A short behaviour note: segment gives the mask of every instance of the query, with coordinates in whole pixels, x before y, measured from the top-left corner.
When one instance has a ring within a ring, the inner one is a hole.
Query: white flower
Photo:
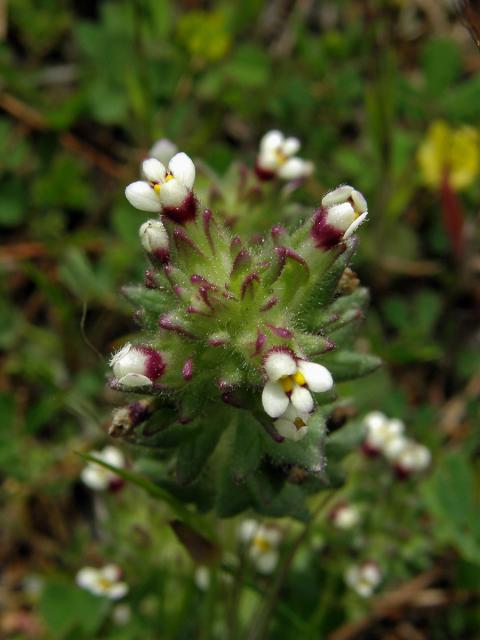
[[[113,600],[117,600],[125,596],[128,592],[128,586],[125,582],[121,580],[122,573],[119,567],[113,564],[109,564],[100,569],[88,566],[81,569],[76,576],[76,583],[82,588],[87,590],[94,595],[103,596]]]
[[[210,584],[210,572],[207,566],[200,566],[196,568],[194,575],[194,580],[196,585],[199,590],[204,591],[208,591]]]
[[[308,424],[309,414],[300,412],[295,409],[293,405],[290,404],[287,409],[280,418],[276,419],[274,423],[275,428],[282,437],[296,441],[303,439],[306,435],[308,431]]]
[[[353,565],[345,572],[345,580],[348,586],[353,589],[356,593],[362,597],[367,598],[371,596],[382,580],[382,574],[377,564],[370,561],[368,561],[360,565]]]
[[[314,403],[310,391],[317,392],[325,392],[333,387],[333,379],[327,368],[319,364],[298,359],[287,349],[273,349],[267,355],[264,362],[264,367],[268,380],[263,390],[262,397],[262,403],[265,411],[271,418],[279,418],[284,414],[291,403],[299,415],[310,413],[313,409]]]
[[[173,142],[166,138],[162,138],[155,142],[151,148],[149,152],[149,157],[154,158],[158,160],[165,165],[177,154],[178,150],[177,146]]]
[[[119,626],[125,626],[130,622],[131,618],[131,607],[126,603],[122,603],[115,606],[112,612],[112,619],[115,624]]]
[[[342,238],[347,238],[352,235],[361,224],[366,220],[368,213],[367,202],[362,194],[349,185],[343,185],[328,193],[322,200],[322,205],[326,210],[326,223],[344,233]]]
[[[125,194],[130,203],[140,210],[152,212],[160,212],[167,208],[176,208],[182,206],[192,189],[195,178],[195,165],[188,155],[182,152],[176,154],[170,161],[166,169],[164,164],[155,158],[149,158],[142,163],[142,170],[145,180],[136,181],[127,186]]]
[[[314,168],[312,163],[295,156],[300,148],[300,142],[297,138],[291,137],[286,138],[279,130],[272,130],[265,134],[260,143],[260,148],[257,160],[257,169],[260,177],[271,177],[276,176],[284,180],[295,180],[306,177],[312,174]]]
[[[169,241],[167,232],[162,222],[156,219],[150,219],[141,225],[139,232],[139,236],[143,247],[146,252],[162,259],[167,258],[169,254]]]
[[[165,364],[160,353],[153,348],[141,345],[134,345],[127,343],[122,349],[111,358],[110,365],[113,369],[113,373],[118,383],[126,387],[133,387],[152,386],[154,381],[162,375],[165,369]]]
[[[400,439],[403,439],[403,434],[405,427],[402,421],[395,419],[389,419],[383,414],[379,412],[373,412],[366,415],[364,419],[364,424],[366,431],[366,436],[364,446],[367,452],[374,453],[382,453],[390,455],[391,451],[396,449],[400,444]]]
[[[359,524],[360,520],[360,511],[355,505],[344,503],[340,503],[333,511],[331,515],[332,521],[335,527],[344,530],[348,530]]]
[[[279,557],[278,547],[281,541],[281,533],[279,529],[275,527],[261,524],[254,520],[248,519],[241,523],[239,531],[239,536],[242,542],[248,545],[248,554],[259,573],[268,574],[272,573],[277,565]]]
[[[398,451],[396,455],[391,458],[398,472],[403,475],[409,475],[412,473],[421,473],[430,465],[431,459],[431,453],[429,449],[423,445],[406,439],[402,448]]]
[[[103,491],[109,489],[114,489],[120,486],[123,482],[119,476],[107,468],[99,464],[92,462],[88,462],[81,474],[82,481],[91,489],[97,491]],[[106,446],[102,451],[92,451],[91,455],[100,460],[114,467],[121,469],[125,468],[125,459],[123,453],[115,447],[111,446]]]

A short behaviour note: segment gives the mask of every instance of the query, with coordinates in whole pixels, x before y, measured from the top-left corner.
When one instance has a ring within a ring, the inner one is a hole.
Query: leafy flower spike
[[[277,418],[283,415],[291,404],[296,411],[305,414],[310,413],[314,407],[314,402],[310,392],[325,392],[333,387],[333,379],[327,368],[319,364],[298,359],[289,349],[278,348],[270,350],[264,361],[264,367],[268,380],[263,390],[262,397],[262,403],[265,411],[270,417]]]
[[[142,163],[142,171],[145,179],[130,184],[126,187],[125,194],[130,203],[135,207],[143,211],[162,213],[176,222],[181,224],[195,217],[196,207],[196,201],[192,191],[195,178],[195,165],[188,155],[182,152],[177,154],[169,161],[167,169],[157,158],[149,158]]]
[[[272,130],[265,134],[260,143],[260,150],[257,158],[256,171],[259,178],[266,180],[277,177],[283,180],[295,180],[307,177],[313,173],[314,167],[312,163],[295,156],[300,148],[300,141],[294,137],[286,138],[279,130]]]

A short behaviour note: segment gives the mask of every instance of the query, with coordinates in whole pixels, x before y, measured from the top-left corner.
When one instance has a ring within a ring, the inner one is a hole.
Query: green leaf
[[[433,95],[436,96],[445,90],[449,89],[458,77],[461,70],[461,55],[458,46],[452,39],[439,38],[429,40],[426,44],[422,53],[422,65],[425,73],[425,77],[428,91]]]
[[[253,472],[258,468],[263,454],[262,439],[262,426],[254,419],[252,415],[246,412],[240,412],[231,453],[230,468],[233,479],[237,482],[242,482]]]
[[[202,424],[189,439],[180,446],[177,457],[176,470],[176,475],[178,482],[182,485],[187,485],[195,480],[205,467],[218,442],[226,424],[222,422]]]
[[[380,367],[382,363],[381,359],[373,355],[343,350],[327,354],[322,359],[322,364],[330,370],[335,382],[340,382],[355,379],[370,374]]]
[[[479,500],[476,491],[476,481],[470,461],[463,452],[449,452],[443,458],[432,475],[424,481],[421,487],[423,497],[436,525],[436,536],[445,543],[452,544],[466,560],[480,564],[480,523],[478,519]]]
[[[95,596],[84,590],[72,584],[58,578],[49,580],[42,593],[39,605],[39,611],[49,631],[48,638],[64,638],[69,631],[79,628],[84,632],[87,637],[94,637],[111,608],[111,603],[108,599]]]

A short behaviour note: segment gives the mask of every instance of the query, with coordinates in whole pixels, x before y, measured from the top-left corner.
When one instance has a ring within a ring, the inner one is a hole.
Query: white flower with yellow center
[[[142,164],[142,172],[145,179],[131,183],[126,187],[125,194],[130,203],[139,210],[151,212],[161,212],[166,209],[182,207],[192,190],[195,178],[195,165],[187,154],[180,152],[171,159],[167,167],[156,158],[148,158]]]
[[[109,469],[95,462],[88,462],[81,474],[81,479],[86,486],[95,491],[115,490],[120,488],[123,484],[122,478]],[[106,446],[102,451],[92,451],[91,455],[99,460],[119,469],[125,468],[125,459],[123,453],[115,447],[111,446]]]
[[[242,522],[240,527],[239,534],[240,539],[244,544],[248,545],[248,555],[259,572],[264,574],[268,574],[272,573],[277,565],[279,557],[279,553],[278,548],[281,541],[281,533],[279,529],[275,527],[261,524],[254,520],[249,519]]]
[[[271,418],[280,418],[291,404],[299,417],[312,411],[314,406],[314,402],[310,391],[317,392],[324,392],[330,390],[333,385],[333,379],[327,368],[319,364],[299,359],[288,349],[277,348],[270,351],[264,361],[264,369],[268,379],[262,393],[262,403],[265,411]]]
[[[76,576],[76,584],[96,596],[104,596],[113,600],[118,600],[125,596],[128,592],[128,586],[122,579],[122,573],[119,567],[113,564],[109,564],[100,569],[88,566],[81,569]]]
[[[309,414],[300,412],[295,409],[293,405],[289,405],[281,417],[274,421],[274,425],[277,432],[284,438],[289,439],[294,441],[298,441],[304,438],[308,432],[308,426]]]
[[[371,596],[382,580],[382,574],[377,564],[371,561],[368,561],[360,565],[353,565],[345,572],[345,580],[348,586],[354,590],[358,595],[364,598],[367,598]]]
[[[295,156],[300,148],[300,141],[294,137],[285,137],[281,131],[273,130],[265,134],[260,142],[260,149],[258,154],[256,167],[258,176],[265,179],[271,178],[275,176],[284,180],[295,180],[307,177],[313,173],[314,167],[312,163]]]
[[[326,224],[343,233],[343,238],[345,239],[352,235],[356,230],[366,219],[368,215],[368,211],[367,202],[364,196],[350,185],[342,185],[328,193],[322,200],[322,206],[326,211]]]

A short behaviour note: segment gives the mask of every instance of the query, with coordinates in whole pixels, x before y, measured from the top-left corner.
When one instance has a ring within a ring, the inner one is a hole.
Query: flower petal
[[[289,404],[289,399],[282,389],[281,385],[275,382],[268,382],[265,386],[262,393],[262,403],[265,411],[271,418],[279,418],[285,411]]]
[[[310,390],[314,392],[324,392],[330,390],[334,384],[332,376],[329,370],[322,365],[312,362],[304,361],[300,361],[298,366],[300,371],[304,377]]]
[[[277,173],[278,177],[284,180],[294,180],[303,178],[310,174],[312,165],[297,157],[294,157],[289,159],[279,167]]]
[[[275,549],[271,551],[267,552],[260,555],[255,559],[255,565],[257,570],[261,573],[266,575],[272,573],[275,569],[277,565],[278,559],[278,553]]]
[[[351,185],[342,185],[326,194],[322,200],[322,206],[328,208],[336,205],[345,203],[351,196],[354,189]]]
[[[145,177],[147,181],[159,183],[163,182],[165,178],[166,172],[165,166],[158,159],[154,158],[147,158],[142,164],[142,172]]]
[[[126,387],[131,387],[131,388],[147,386],[152,386],[153,384],[151,380],[146,376],[141,374],[135,373],[129,373],[118,379],[118,383]]]
[[[180,180],[174,178],[162,184],[160,192],[160,201],[164,207],[180,207],[183,203],[189,192],[187,188]]]
[[[253,538],[257,531],[259,527],[258,521],[251,519],[246,519],[241,523],[238,534],[239,538],[242,542],[249,542]]]
[[[283,133],[278,130],[271,130],[265,134],[262,138],[260,142],[260,147],[261,151],[273,151],[277,149],[282,145],[284,141],[284,137]]]
[[[119,468],[123,468],[125,463],[125,459],[123,453],[117,448],[113,446],[106,446],[101,453],[101,459],[108,464],[115,467]]]
[[[137,181],[128,185],[125,190],[125,195],[130,204],[139,210],[151,212],[160,212],[162,208],[159,197],[146,181]]]
[[[189,191],[193,186],[196,172],[194,163],[186,153],[180,152],[175,155],[169,162],[168,167],[175,179],[185,186]]]
[[[105,590],[105,595],[109,598],[113,600],[117,600],[125,596],[128,592],[128,585],[124,582],[118,582],[113,584],[109,588]]]
[[[367,211],[368,207],[367,202],[365,198],[362,193],[355,189],[353,189],[351,195],[351,199],[353,203],[356,212],[361,214]]]
[[[78,571],[76,575],[76,581],[77,585],[83,588],[90,590],[97,581],[99,577],[99,571],[92,567],[87,566]]]
[[[359,226],[363,224],[366,220],[368,215],[368,211],[367,211],[362,214],[355,220],[352,223],[347,229],[344,234],[345,239],[349,237],[356,231]]]
[[[80,476],[82,481],[86,486],[95,491],[102,491],[108,489],[109,479],[108,474],[105,469],[91,463],[89,463],[82,471]]]
[[[268,150],[262,150],[259,155],[257,159],[257,165],[262,169],[269,171],[276,171],[279,163],[278,158],[274,151]]]
[[[291,157],[299,151],[301,144],[299,139],[295,137],[289,137],[284,140],[282,147],[282,150],[285,155]]]
[[[351,204],[347,202],[327,208],[327,223],[335,228],[345,232],[356,222],[356,214]]]
[[[177,146],[173,142],[165,138],[163,138],[156,141],[149,151],[149,156],[157,159],[161,162],[166,165],[178,151]]]
[[[309,391],[306,387],[295,385],[291,395],[290,399],[293,405],[297,410],[302,412],[309,413],[313,410],[314,404],[313,399]]]
[[[266,357],[264,363],[265,372],[271,381],[276,381],[284,376],[293,375],[297,369],[297,364],[295,359],[290,352],[281,350],[277,351],[274,350],[269,352]]]

